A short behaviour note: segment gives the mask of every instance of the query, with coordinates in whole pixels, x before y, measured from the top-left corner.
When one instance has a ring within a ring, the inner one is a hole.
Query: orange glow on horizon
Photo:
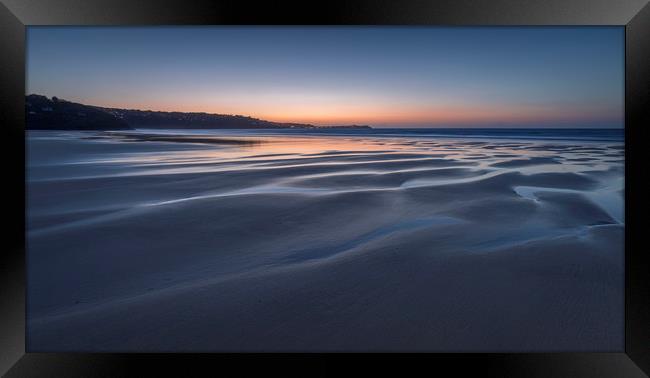
[[[199,103],[185,103],[181,101],[163,101],[156,103],[143,101],[126,104],[121,102],[110,102],[99,105],[91,99],[82,100],[70,99],[86,104],[107,107],[172,112],[199,112],[217,114],[242,115],[274,122],[305,123],[323,126],[328,125],[371,125],[400,124],[463,125],[495,123],[517,123],[522,124],[539,122],[570,121],[582,121],[602,117],[611,117],[617,113],[608,107],[596,107],[592,105],[559,105],[555,106],[543,105],[501,104],[487,105],[466,104],[444,105],[414,105],[373,103],[357,104],[329,104],[321,105],[311,104],[281,105],[269,103],[258,104],[254,109],[250,106],[238,106],[234,104],[222,106],[216,106],[207,102]]]

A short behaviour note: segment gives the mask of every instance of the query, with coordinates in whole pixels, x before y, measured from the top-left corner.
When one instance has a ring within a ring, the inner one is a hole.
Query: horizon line
[[[335,126],[367,126],[372,128],[387,129],[438,129],[442,130],[447,129],[526,129],[569,130],[591,129],[610,130],[625,130],[624,122],[621,126],[605,126],[607,127],[581,126],[566,127],[533,125],[527,126],[486,124],[483,126],[466,126],[462,125],[454,126],[442,125],[438,126],[425,124],[421,126],[407,125],[403,126],[387,125],[374,125],[369,123],[331,124],[317,124],[301,121],[279,121],[248,115],[240,114],[198,111],[164,110],[145,109],[128,107],[119,107],[89,104],[85,103],[72,101],[53,95],[49,97],[47,95],[36,93],[26,93],[25,96],[42,96],[50,100],[54,98],[67,102],[80,104],[86,106],[107,109],[114,109],[134,111],[161,113],[176,113],[193,114],[218,115],[249,118],[269,122],[283,124],[296,124],[307,125],[319,128],[325,128]]]

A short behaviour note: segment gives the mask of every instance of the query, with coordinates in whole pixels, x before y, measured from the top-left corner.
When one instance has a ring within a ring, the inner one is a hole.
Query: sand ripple
[[[174,347],[188,351],[272,349],[351,350],[389,350],[400,345],[410,350],[517,350],[607,350],[622,343],[622,313],[618,307],[622,298],[623,208],[623,146],[612,142],[487,140],[393,137],[247,136],[245,143],[232,138],[173,138],[168,136],[80,135],[70,133],[56,137],[28,138],[27,226],[29,275],[29,342],[32,350],[168,350]],[[170,327],[183,335],[168,343]],[[495,345],[492,333],[503,335]]]

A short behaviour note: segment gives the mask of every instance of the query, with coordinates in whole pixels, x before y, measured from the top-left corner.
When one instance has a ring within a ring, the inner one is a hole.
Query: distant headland
[[[241,115],[216,114],[192,112],[170,112],[128,109],[110,108],[75,103],[54,97],[50,99],[42,95],[32,94],[25,97],[26,128],[30,130],[127,130],[137,128],[166,129],[277,129],[284,128],[313,129],[341,128],[370,129],[368,125],[351,125],[319,126],[301,123],[284,123],[269,121]]]

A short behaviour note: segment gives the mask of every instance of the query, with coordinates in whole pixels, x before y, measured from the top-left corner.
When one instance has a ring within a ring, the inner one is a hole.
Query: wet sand
[[[36,132],[28,134],[28,233],[28,351],[68,351],[620,351],[623,347],[623,143],[607,142],[499,140],[355,136],[268,136],[224,137],[125,136],[108,133]]]

